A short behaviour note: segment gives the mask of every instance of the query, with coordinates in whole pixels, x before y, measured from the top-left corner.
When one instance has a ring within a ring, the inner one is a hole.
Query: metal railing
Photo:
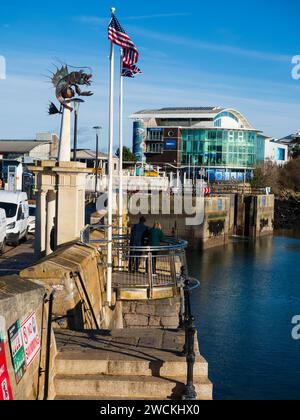
[[[177,287],[181,276],[181,270],[183,266],[186,267],[186,257],[185,250],[188,244],[186,241],[180,240],[170,237],[165,237],[160,246],[130,246],[130,236],[126,235],[122,236],[117,235],[113,235],[113,287],[116,289],[129,288],[145,288],[149,289],[151,298],[155,287]],[[81,241],[86,244],[97,244],[102,257],[102,264],[105,265],[107,254],[107,226],[99,225],[89,225],[82,232],[81,237]],[[95,239],[95,231],[97,231],[96,237]]]
[[[183,354],[186,358],[187,366],[187,381],[185,389],[182,398],[184,400],[197,400],[197,395],[196,390],[194,384],[194,366],[196,361],[195,348],[195,337],[196,335],[195,318],[192,313],[191,302],[191,295],[192,291],[200,287],[200,282],[197,280],[189,277],[187,271],[185,267],[183,267],[181,273],[181,285],[183,286],[184,298],[184,314],[182,326],[185,331],[185,342],[184,347]]]
[[[130,237],[114,235],[113,238],[113,287],[117,289],[128,288],[145,288],[149,289],[151,299],[155,287],[171,286],[181,289],[181,300],[180,323],[179,328],[185,329],[185,342],[182,356],[186,357],[187,367],[187,381],[184,392],[182,396],[182,400],[196,400],[197,396],[194,384],[194,367],[196,359],[195,350],[195,340],[196,334],[195,319],[192,314],[191,303],[191,292],[200,287],[200,282],[190,277],[189,278],[185,251],[188,244],[186,241],[175,239],[171,237],[165,238],[161,245],[157,247],[146,246],[138,247],[130,245]],[[87,226],[81,236],[83,242],[87,244],[98,244],[100,251],[105,260],[107,243],[106,232],[107,226],[97,225]],[[99,239],[92,239],[91,235],[96,229],[102,233],[103,238]]]
[[[54,303],[55,295],[55,290],[53,289],[49,297],[45,299],[45,303],[49,304],[48,314],[47,331],[46,355],[45,360],[45,371],[44,392],[44,400],[48,400],[49,392],[49,382],[50,368],[51,350],[52,328],[53,307]]]

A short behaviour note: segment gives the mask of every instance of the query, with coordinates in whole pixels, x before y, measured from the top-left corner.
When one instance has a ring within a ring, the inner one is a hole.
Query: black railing
[[[182,397],[183,400],[197,400],[197,395],[196,390],[194,384],[194,367],[196,359],[195,350],[195,334],[196,336],[195,319],[192,314],[191,305],[191,292],[201,286],[200,285],[199,281],[195,279],[191,279],[188,275],[186,267],[182,267],[182,283],[184,283],[184,321],[181,317],[180,324],[184,326],[185,332],[185,343],[184,347],[183,354],[186,358],[187,364],[187,381],[186,385],[185,390]]]
[[[45,301],[45,303],[49,303],[48,315],[47,336],[46,350],[45,371],[44,393],[44,400],[48,400],[49,392],[49,378],[50,372],[51,350],[52,328],[53,307],[55,295],[55,290],[53,290],[48,300]]]

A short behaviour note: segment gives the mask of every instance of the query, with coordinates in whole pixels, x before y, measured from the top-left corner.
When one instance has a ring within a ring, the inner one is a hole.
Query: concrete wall
[[[273,234],[274,225],[275,200],[274,195],[238,195],[237,214],[237,234],[246,237],[255,238]]]
[[[230,218],[231,210],[229,197],[219,196],[221,197],[212,197],[203,199],[204,207],[204,218],[202,217],[201,223],[189,224],[186,219],[192,217],[184,213],[177,215],[174,211],[174,198],[171,198],[170,214],[162,214],[161,207],[156,214],[149,214],[146,212],[141,212],[141,214],[136,215],[129,214],[130,225],[136,224],[142,213],[146,218],[148,227],[152,227],[155,221],[159,221],[166,236],[174,236],[188,241],[190,248],[199,249],[205,249],[226,244],[228,240],[230,225]],[[195,205],[195,198],[192,203]]]
[[[141,301],[123,302],[123,320],[125,328],[172,328],[176,329],[179,325],[180,303],[180,297],[176,298],[150,301]]]
[[[255,224],[254,237],[259,237],[263,236],[272,235],[274,230],[275,203],[275,195],[261,195],[256,197],[256,217]]]
[[[23,280],[17,276],[0,277],[0,309],[1,323],[0,327],[5,338],[5,345],[6,359],[14,400],[30,400],[43,399],[44,381],[44,373],[39,375],[40,369],[43,372],[45,368],[45,361],[47,334],[48,305],[44,304],[45,288],[27,280]],[[8,339],[8,329],[18,321],[22,322],[33,313],[35,311],[37,320],[39,336],[41,343],[41,352],[27,369],[19,384],[16,382]],[[53,385],[54,369],[54,359],[56,355],[56,347],[54,337],[52,335],[51,356],[50,381],[50,389],[49,398],[53,397],[54,393]]]
[[[54,253],[40,261],[38,264],[23,271],[19,274],[22,278],[31,279],[41,284],[48,290],[56,289],[56,295],[54,307],[54,315],[59,320],[57,327],[79,330],[103,328],[122,328],[122,319],[121,302],[116,302],[113,310],[106,306],[106,295],[105,291],[106,273],[104,263],[100,254],[95,247],[84,245],[80,243],[73,243],[61,247]]]

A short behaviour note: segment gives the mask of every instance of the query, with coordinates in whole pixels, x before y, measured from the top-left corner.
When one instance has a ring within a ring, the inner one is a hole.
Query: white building
[[[278,141],[274,139],[266,139],[265,142],[265,161],[270,161],[277,164],[282,165],[283,165],[288,162],[289,158],[289,150],[288,145],[283,144]]]

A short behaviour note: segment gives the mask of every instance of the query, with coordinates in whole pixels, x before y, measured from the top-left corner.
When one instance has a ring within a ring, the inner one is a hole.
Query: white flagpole
[[[123,49],[121,49],[120,66],[120,89],[119,110],[120,114],[119,129],[119,225],[118,223],[120,237],[123,233],[123,78],[122,74],[123,66]]]
[[[110,86],[109,109],[109,158],[108,156],[109,164],[108,189],[108,244],[107,267],[107,302],[111,307],[112,299],[112,265],[113,261],[112,254],[112,240],[113,234],[112,230],[113,214],[113,151],[114,129],[114,44],[115,43],[111,42],[110,63]],[[111,8],[112,14],[113,16],[115,12],[115,8]]]

